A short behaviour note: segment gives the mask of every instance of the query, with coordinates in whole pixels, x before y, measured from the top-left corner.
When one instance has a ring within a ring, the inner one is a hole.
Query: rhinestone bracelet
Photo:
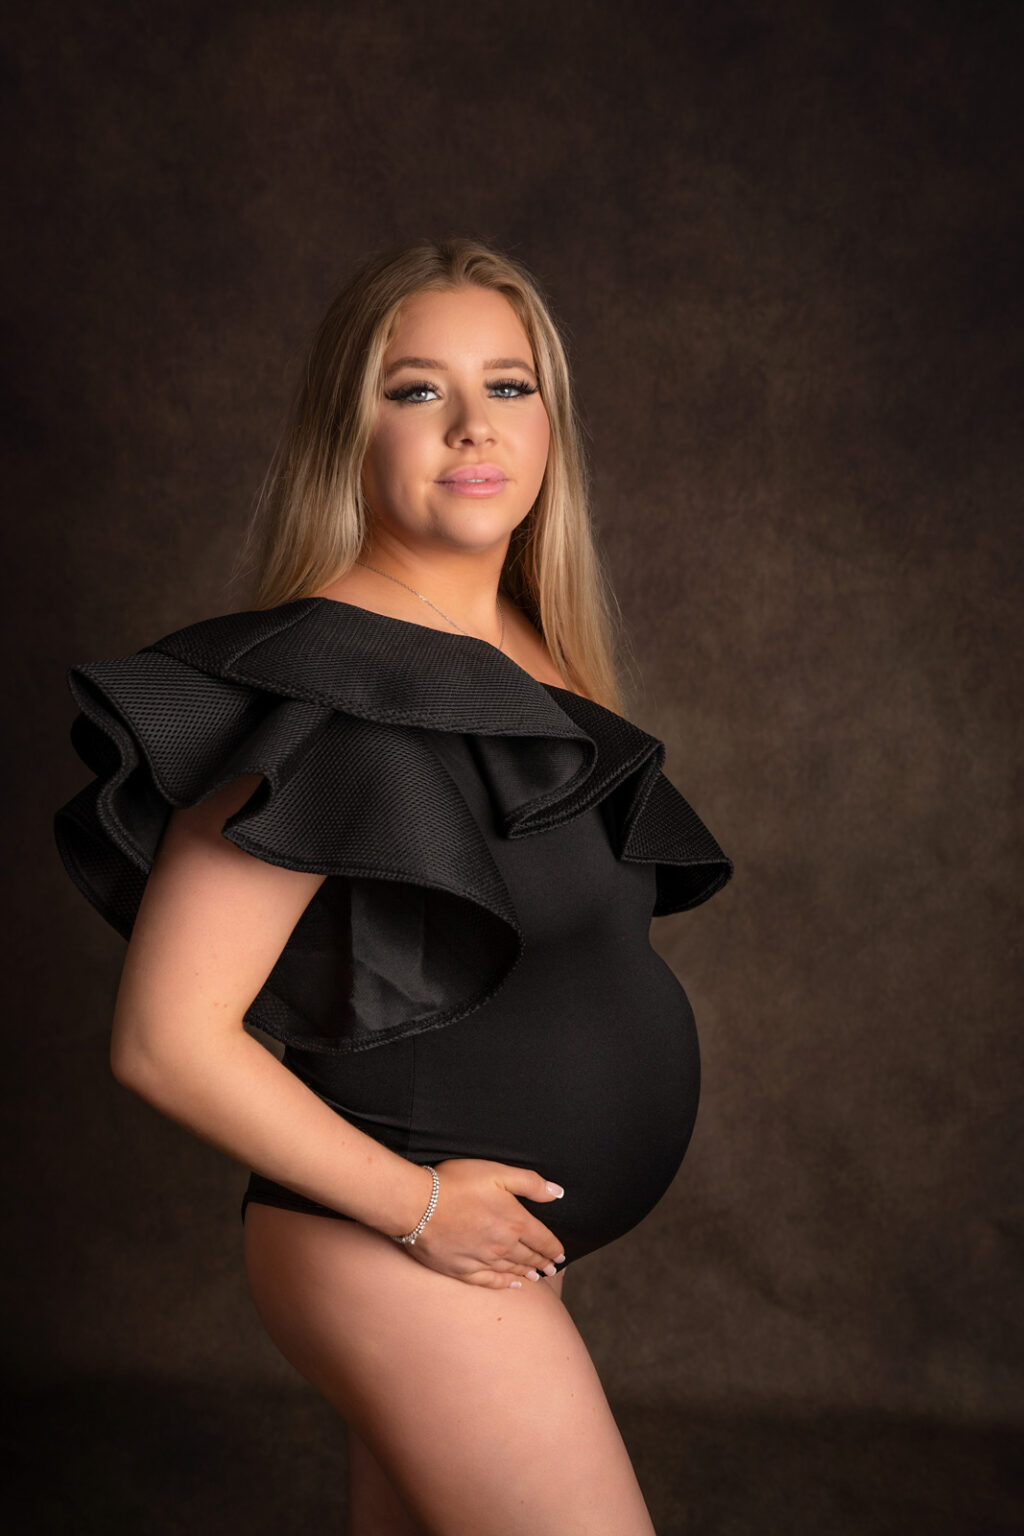
[[[434,1166],[425,1165],[431,1174],[433,1183],[432,1193],[425,1213],[415,1228],[410,1232],[402,1236],[394,1237],[395,1241],[404,1244],[413,1245],[430,1218],[436,1205],[439,1191],[439,1177]]]

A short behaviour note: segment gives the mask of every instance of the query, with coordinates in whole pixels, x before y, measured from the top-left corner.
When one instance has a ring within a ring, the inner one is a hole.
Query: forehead
[[[454,291],[423,291],[406,298],[396,317],[384,359],[385,367],[401,354],[414,353],[439,359],[455,365],[480,365],[497,355],[515,352],[532,363],[533,356],[526,331],[508,300],[497,291],[476,287],[465,287]]]

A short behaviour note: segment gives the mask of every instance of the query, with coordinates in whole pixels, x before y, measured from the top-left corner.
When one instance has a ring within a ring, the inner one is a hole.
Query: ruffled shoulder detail
[[[504,836],[537,834],[606,797],[621,859],[657,864],[656,916],[697,905],[727,882],[733,867],[701,821],[662,772],[664,745],[615,714],[566,690],[540,683],[485,641],[393,619],[327,599],[306,598],[271,609],[218,616],[180,629],[129,656],[72,666],[66,677],[78,711],[71,728],[72,745],[95,777],[55,815],[55,838],[66,870],[93,906],[127,938],[170,811],[199,803],[238,775],[260,774],[264,781],[223,827],[223,836],[268,863],[327,875],[245,1018],[287,1045],[326,1051],[356,1051],[455,1021],[481,1005],[502,984],[523,953],[523,932],[504,881],[466,800],[430,745],[431,731],[452,731],[470,736]]]
[[[652,917],[662,916],[696,907],[720,890],[731,879],[735,867],[699,816],[663,771],[666,754],[664,743],[612,711],[566,690],[555,689],[559,704],[593,739],[597,747],[597,768],[561,809],[571,814],[606,796],[617,821],[618,857],[627,862],[656,864],[657,892]]]

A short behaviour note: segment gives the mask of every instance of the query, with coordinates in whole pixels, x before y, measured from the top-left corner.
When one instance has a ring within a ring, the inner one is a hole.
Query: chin
[[[496,510],[472,505],[463,510],[455,517],[448,515],[435,521],[433,526],[435,534],[456,544],[482,552],[509,538],[522,517],[510,518],[506,508],[503,515],[496,515]]]

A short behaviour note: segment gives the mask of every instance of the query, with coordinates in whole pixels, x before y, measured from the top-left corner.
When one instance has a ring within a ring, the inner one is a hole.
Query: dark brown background
[[[705,907],[655,923],[654,940],[687,985],[701,1032],[705,1082],[695,1140],[672,1191],[632,1235],[569,1270],[565,1295],[605,1379],[661,1533],[1006,1532],[1016,1527],[1008,1464],[1024,1413],[1018,1326],[1021,1275],[1019,934],[1020,238],[1019,26],[944,4],[557,5],[188,4],[36,5],[8,18],[9,128],[7,598],[11,799],[5,1199],[7,1352],[21,1396],[26,1529],[68,1532],[341,1530],[345,1462],[339,1423],[265,1340],[245,1289],[237,1208],[245,1172],[117,1087],[108,1070],[109,1021],[123,947],[64,876],[51,839],[51,815],[85,780],[68,742],[67,665],[128,652],[187,622],[246,604],[225,578],[303,351],[338,282],[373,249],[422,234],[472,233],[507,246],[539,275],[567,329],[594,462],[596,515],[646,687],[633,716],[668,744],[668,771],[737,862],[734,883]]]

